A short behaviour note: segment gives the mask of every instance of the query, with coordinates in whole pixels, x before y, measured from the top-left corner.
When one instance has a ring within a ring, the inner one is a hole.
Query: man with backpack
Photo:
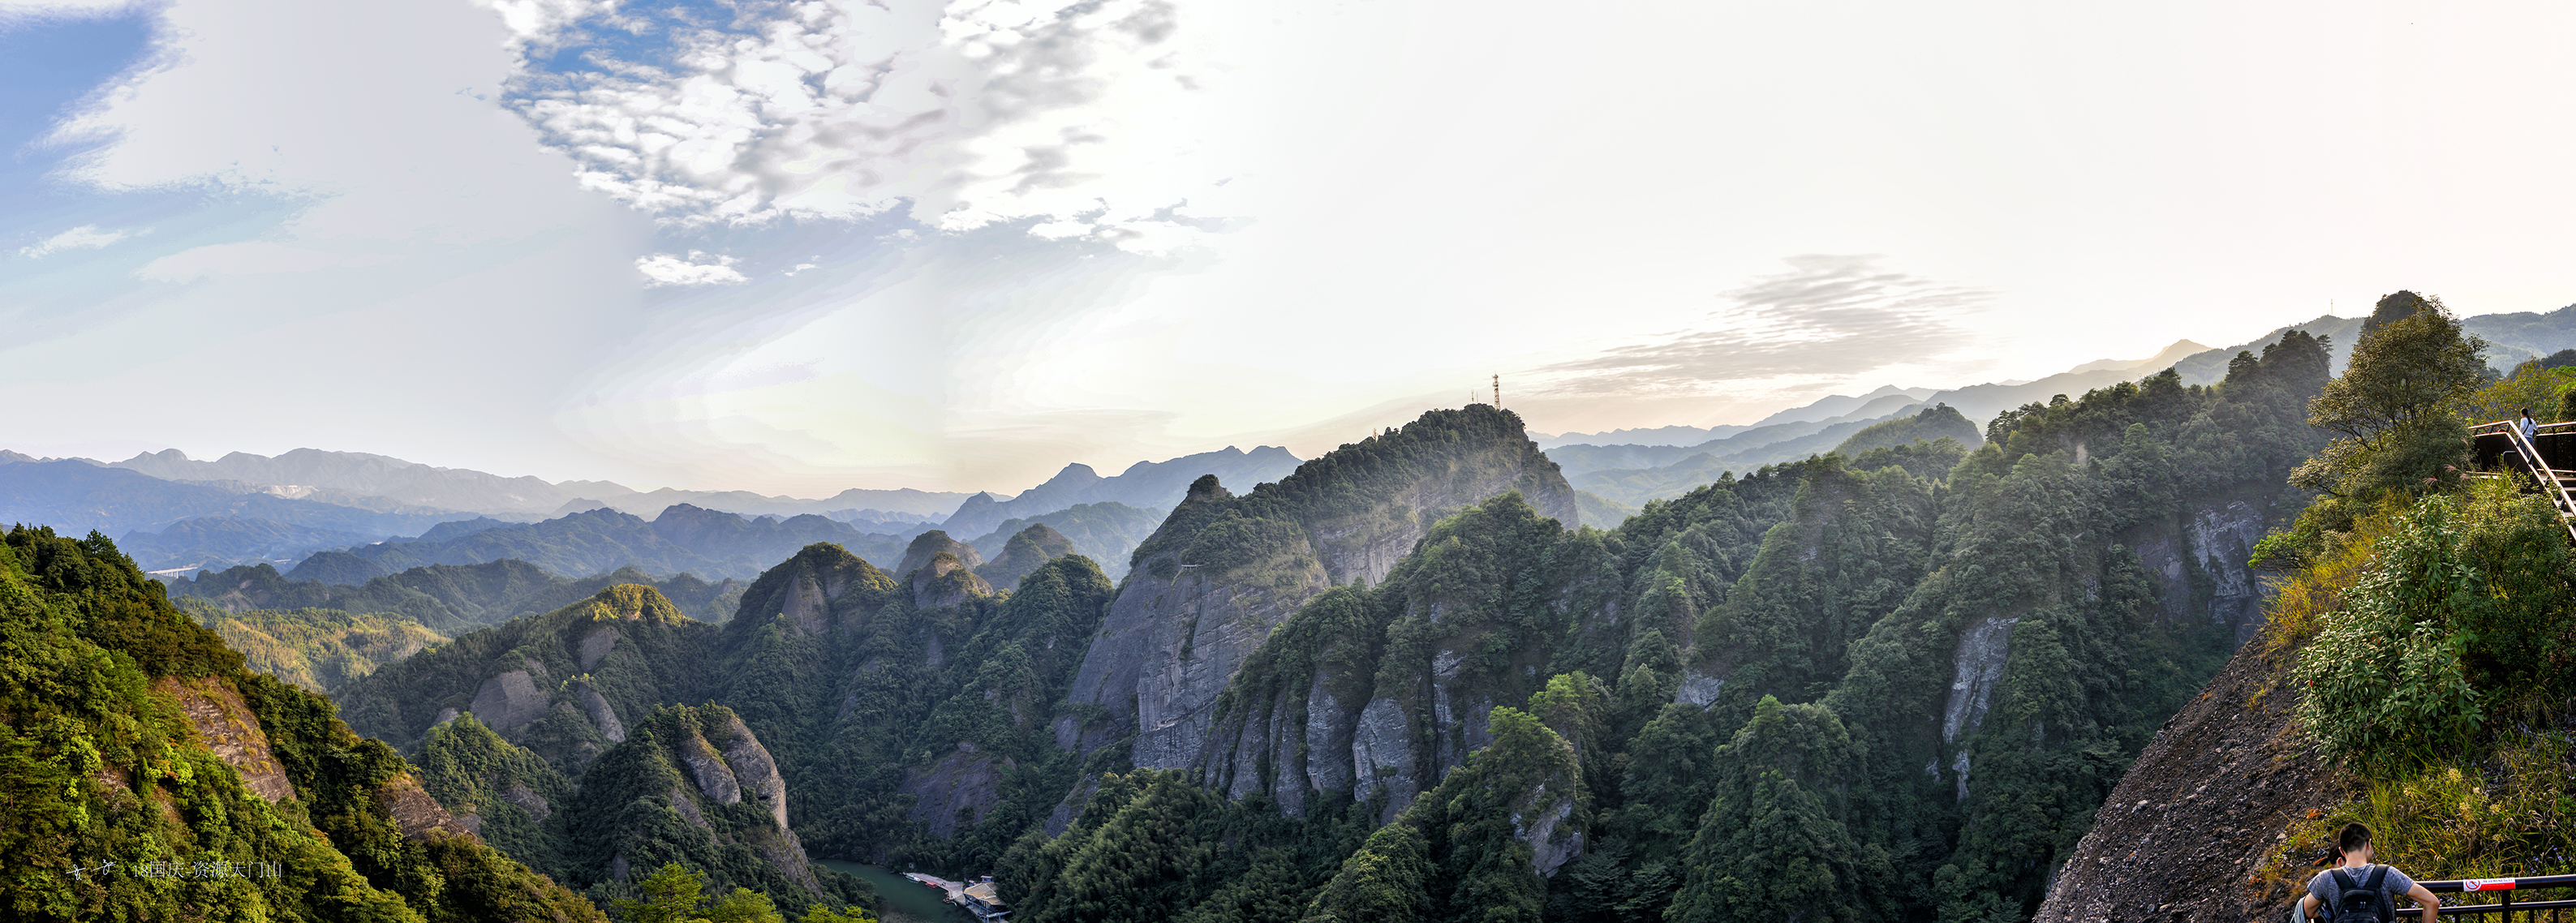
[[[2293,921],[2331,921],[2335,923],[2394,923],[2393,896],[2401,891],[2417,903],[2424,923],[2436,923],[2438,901],[2430,891],[2393,867],[2373,864],[2372,830],[2359,822],[2347,824],[2340,833],[2337,848],[2343,863],[2316,874],[2309,883],[2309,894],[2299,900]]]

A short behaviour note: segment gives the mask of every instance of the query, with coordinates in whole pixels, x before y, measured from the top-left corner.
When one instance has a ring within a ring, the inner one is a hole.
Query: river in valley
[[[898,872],[878,866],[826,859],[812,861],[827,868],[859,877],[866,881],[884,898],[883,923],[973,923],[974,917],[961,908],[945,903],[942,891],[931,889],[904,878]]]

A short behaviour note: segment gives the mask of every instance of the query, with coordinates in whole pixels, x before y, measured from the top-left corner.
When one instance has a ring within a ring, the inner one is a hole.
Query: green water
[[[963,909],[944,902],[944,892],[925,887],[883,867],[833,860],[812,860],[823,867],[857,876],[868,882],[884,899],[883,923],[973,923],[974,917]]]

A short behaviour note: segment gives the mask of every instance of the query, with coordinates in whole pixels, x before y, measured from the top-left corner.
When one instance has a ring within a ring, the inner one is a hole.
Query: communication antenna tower
[[[1499,395],[1499,374],[1493,375],[1493,385],[1494,405],[1498,410],[1502,407]]]

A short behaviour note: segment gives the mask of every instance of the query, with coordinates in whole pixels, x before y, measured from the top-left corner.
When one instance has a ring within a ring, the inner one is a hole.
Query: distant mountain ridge
[[[11,453],[0,461],[0,521],[50,525],[63,534],[80,534],[93,530],[112,535],[163,530],[180,521],[200,517],[240,517],[308,528],[373,536],[415,534],[447,519],[466,518],[453,511],[406,507],[387,512],[198,483],[169,482],[140,472],[97,465],[83,460],[28,460],[28,456]]]
[[[336,610],[352,614],[388,614],[450,635],[550,611],[615,585],[638,584],[652,587],[691,617],[713,623],[729,619],[748,581],[726,580],[711,582],[688,576],[658,579],[629,567],[587,578],[564,578],[522,560],[506,559],[470,565],[431,565],[358,581],[322,578],[301,573],[281,574],[268,564],[247,565],[165,581],[171,599],[235,614],[263,610]]]
[[[386,574],[429,564],[473,564],[502,559],[524,560],[559,575],[586,576],[631,566],[647,573],[666,576],[688,572],[707,579],[756,577],[767,566],[814,542],[839,544],[864,557],[891,561],[901,554],[902,541],[894,536],[862,533],[845,523],[811,514],[780,519],[766,516],[748,519],[733,513],[679,504],[650,521],[615,509],[595,509],[537,523],[497,525],[438,540],[390,541],[346,549],[341,555]]]
[[[399,503],[522,519],[559,515],[567,503],[588,502],[646,515],[683,502],[751,515],[821,514],[846,510],[937,516],[948,515],[967,494],[914,490],[846,490],[830,498],[812,500],[739,491],[686,491],[666,488],[645,492],[607,481],[547,481],[532,476],[506,477],[468,469],[443,468],[381,455],[299,448],[272,458],[243,452],[232,452],[214,461],[194,460],[176,448],[145,454],[103,466],[132,470],[171,481],[237,481],[255,485],[297,487],[346,492],[350,497],[381,497]]]
[[[1226,482],[1248,485],[1276,481],[1294,471],[1300,461],[1281,447],[1260,446],[1247,453],[1231,446],[1221,450],[1180,457],[1162,462],[1138,462],[1116,476],[1102,477],[1087,464],[1071,463],[1046,482],[1004,501],[988,493],[966,498],[939,528],[954,536],[980,536],[995,532],[1006,520],[1030,518],[1084,504],[1115,502],[1159,515],[1178,505],[1195,479],[1211,474]]]
[[[1811,423],[1850,418],[1854,413],[1892,396],[1901,396],[1918,403],[1936,392],[1929,388],[1904,388],[1888,385],[1858,396],[1830,395],[1805,406],[1779,411],[1750,425],[1721,425],[1704,428],[1681,426],[1615,430],[1594,434],[1572,432],[1553,435],[1533,434],[1532,439],[1544,450],[1565,445],[1697,446],[1756,430],[1786,424]]]
[[[1915,409],[1920,403],[1903,392],[1880,396],[1841,416],[1809,421],[1790,421],[1746,429],[1734,435],[1689,446],[1633,445],[1564,445],[1546,451],[1578,489],[1591,490],[1613,500],[1635,503],[1586,485],[1581,477],[1591,472],[1661,468],[1704,455],[1718,462],[1739,465],[1738,470],[1824,451],[1859,428]]]

